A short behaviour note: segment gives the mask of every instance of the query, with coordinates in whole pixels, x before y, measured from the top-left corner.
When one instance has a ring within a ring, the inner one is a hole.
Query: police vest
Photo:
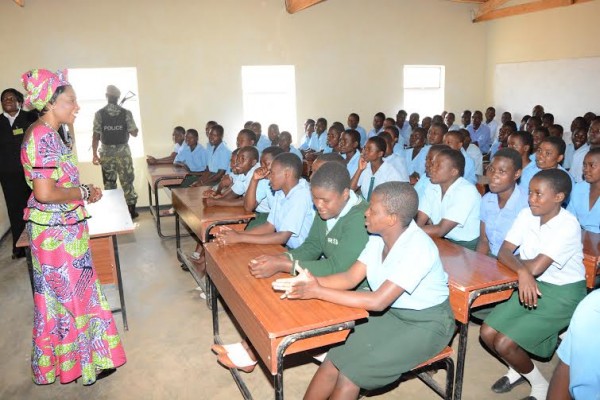
[[[126,115],[126,109],[121,109],[118,115],[111,116],[104,107],[100,111],[102,131],[101,134],[101,143],[107,145],[112,145],[127,144],[129,138],[129,134],[127,130]]]

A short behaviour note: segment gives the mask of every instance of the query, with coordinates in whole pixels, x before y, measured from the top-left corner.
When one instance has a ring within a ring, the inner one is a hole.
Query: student
[[[249,120],[245,122],[243,128],[246,129],[251,130],[252,126],[252,124],[254,121]]]
[[[468,155],[463,147],[464,143],[464,138],[463,134],[459,131],[454,131],[445,133],[443,141],[448,146],[453,149],[458,151],[462,154],[465,161],[464,172],[463,177],[468,181],[474,185],[477,184],[477,179],[475,171],[475,164],[472,158]]]
[[[302,160],[302,155],[300,151],[291,144],[292,142],[292,138],[290,133],[286,131],[283,131],[279,136],[278,142],[278,146],[281,147],[284,152],[288,152],[294,154],[301,160]]]
[[[237,168],[236,164],[238,152],[241,148],[236,148],[231,154],[229,169],[229,172],[224,175],[221,179],[219,183],[215,188],[206,190],[202,193],[204,198],[221,198],[222,196],[230,191],[231,187],[240,177]]]
[[[171,164],[174,162],[175,158],[185,143],[185,138],[186,132],[184,128],[180,126],[176,126],[173,130],[172,135],[172,139],[174,143],[173,151],[170,155],[160,158],[156,158],[152,156],[147,156],[147,162],[149,165],[166,164]]]
[[[386,150],[386,141],[380,137],[376,136],[368,139],[359,160],[359,165],[357,170],[352,178],[351,184],[351,188],[361,195],[368,202],[374,188],[385,182],[394,181],[400,181],[402,177],[400,174],[390,163],[384,162],[383,158]]]
[[[513,121],[512,120],[512,115],[510,112],[506,111],[502,113],[501,118],[501,124],[504,124],[510,121],[515,122]],[[516,127],[516,122],[515,125]]]
[[[347,165],[347,169],[350,175],[353,176],[358,168],[359,160],[361,155],[360,136],[359,132],[354,130],[348,129],[342,134],[341,139],[339,144],[340,152],[342,156],[345,160]]]
[[[345,167],[346,165],[345,161],[342,156],[338,153],[327,153],[321,155],[313,162],[311,170],[311,178],[321,167],[327,163],[331,162],[335,162]]]
[[[583,165],[583,160],[588,151],[592,148],[600,147],[600,117],[596,117],[591,124],[588,131],[588,139],[587,143],[580,147],[577,151],[573,156],[570,172],[576,182],[581,182],[583,179],[583,173],[582,169]]]
[[[256,137],[256,146],[259,152],[262,152],[265,148],[270,146],[271,142],[268,137],[265,137],[262,133],[262,127],[260,123],[255,121],[252,124],[251,130],[255,133]]]
[[[421,122],[421,127],[426,130],[428,131],[429,129],[432,125],[432,118],[428,116],[427,116],[423,118]]]
[[[492,312],[485,320],[480,330],[480,338],[488,348],[509,365],[509,372],[492,385],[492,390],[497,393],[507,392],[523,381],[522,377],[528,380],[532,387],[529,399],[546,399],[548,383],[531,360],[531,355],[544,359],[551,358],[557,345],[558,333],[566,327],[577,305],[586,295],[580,226],[575,217],[560,206],[571,192],[571,180],[566,172],[555,168],[538,172],[530,182],[529,193],[530,207],[522,210],[518,215],[499,251],[498,260],[518,274],[518,287],[509,300],[496,306]],[[518,249],[519,255],[513,253]]]
[[[499,130],[497,139],[492,145],[490,152],[491,158],[499,150],[503,148],[508,148],[508,139],[511,134],[517,131],[515,121],[508,121],[503,123]]]
[[[463,142],[463,149],[469,157],[473,160],[474,164],[474,168],[477,178],[483,176],[483,155],[479,147],[471,143],[470,133],[465,129],[460,129],[460,133],[462,134]]]
[[[217,124],[212,127],[209,134],[209,145],[207,149],[207,166],[204,173],[199,177],[201,178],[192,185],[196,186],[211,186],[217,184],[229,169],[229,165],[231,154],[231,152],[223,141],[224,131],[222,126]]]
[[[194,129],[188,129],[186,133],[185,140],[186,143],[176,156],[173,162],[174,165],[182,166],[192,173],[199,176],[206,170],[208,161],[208,154],[202,145],[198,143],[198,131]],[[228,158],[227,162],[229,162]]]
[[[542,141],[546,138],[550,136],[549,131],[545,128],[541,126],[539,126],[534,129],[531,133],[533,138],[533,150],[531,158],[532,161],[535,161],[536,154],[539,146]]]
[[[392,150],[394,146],[394,139],[392,135],[386,130],[378,135],[379,137],[384,139],[386,143],[386,150],[384,156],[383,161],[390,164],[395,168],[399,175],[399,181],[405,182],[409,182],[409,176],[405,158],[398,154],[393,152]],[[394,126],[388,129],[394,130],[398,129]]]
[[[455,114],[452,112],[450,112],[446,114],[445,119],[444,121],[447,126],[449,131],[455,131],[460,129],[460,125],[455,124]]]
[[[361,388],[369,390],[380,388],[398,380],[401,375],[434,356],[446,346],[454,333],[455,325],[448,298],[447,275],[443,268],[436,245],[414,222],[418,200],[415,192],[408,183],[388,182],[375,189],[372,203],[365,214],[367,228],[373,235],[356,261],[346,272],[319,278],[299,267],[300,276],[274,281],[273,289],[285,291],[288,299],[306,299],[315,298],[343,305],[368,309],[371,313],[367,322],[356,326],[343,344],[330,350],[312,379],[304,398],[308,399],[340,397],[357,399]],[[353,291],[354,287],[367,277],[372,291]]]
[[[386,117],[383,123],[383,128],[385,131],[385,128],[393,126],[395,126],[396,121],[395,120],[395,119],[390,117]]]
[[[343,126],[339,127],[336,123],[329,128],[327,135],[327,146],[324,152],[324,154],[330,153],[334,152],[339,153],[339,146],[341,135],[344,131]]]
[[[587,142],[587,134],[588,130],[584,128],[575,128],[571,136],[571,143],[567,144],[563,165],[565,169],[570,170],[575,152],[582,148]]]
[[[471,124],[472,114],[470,110],[464,110],[462,114],[461,115],[461,125],[463,125],[459,128],[467,129]]]
[[[547,128],[551,137],[552,136],[558,137],[562,139],[564,134],[564,130],[561,124],[553,124],[547,127]]]
[[[308,234],[314,217],[309,185],[301,176],[302,170],[302,161],[296,156],[290,153],[282,153],[273,160],[269,174],[269,180],[275,193],[273,204],[266,223],[243,232],[239,232],[225,226],[221,227],[217,233],[217,242],[224,245],[238,243],[269,244],[283,244],[292,249],[301,245]]]
[[[487,154],[489,151],[492,142],[491,137],[490,129],[486,125],[482,124],[483,117],[481,111],[478,110],[473,113],[472,118],[472,123],[466,128],[469,132],[471,139],[472,143],[478,146],[483,154]]]
[[[465,158],[459,151],[451,149],[442,149],[433,159],[433,163],[430,174],[431,185],[427,188],[423,197],[423,202],[419,204],[419,209],[416,220],[418,225],[431,236],[442,237],[471,250],[475,250],[479,234],[480,205],[481,197],[475,186],[462,177],[464,172]]]
[[[268,135],[267,135],[270,142],[270,146],[277,146],[278,144],[280,132],[279,128],[277,124],[270,124],[268,128]]]
[[[600,330],[600,291],[596,290],[586,296],[578,305],[571,319],[568,330],[557,351],[559,360],[549,385],[547,400],[593,399],[598,397],[600,390],[600,371],[597,367],[600,356],[600,343],[597,339],[597,334]]]
[[[519,212],[528,206],[528,196],[517,188],[517,183],[522,171],[522,160],[520,155],[515,149],[505,148],[499,150],[494,156],[486,171],[489,182],[489,192],[484,195],[481,201],[480,216],[480,236],[476,251],[496,257],[507,233]]]
[[[519,131],[526,131],[527,124],[528,120],[532,117],[530,115],[526,115],[521,119],[519,127]]]
[[[425,172],[413,186],[418,195],[420,203],[423,201],[423,197],[428,186],[431,185],[430,176],[431,172],[431,168],[433,164],[433,160],[438,153],[443,149],[450,148],[444,144],[438,144],[430,147],[428,152],[427,152],[425,164]]]
[[[350,129],[358,131],[360,135],[360,140],[361,146],[366,142],[367,138],[367,134],[365,130],[362,126],[359,125],[360,119],[359,115],[356,113],[350,113],[348,117],[347,123],[348,125],[346,129]]]
[[[250,129],[243,128],[238,134],[236,140],[236,144],[237,148],[240,148],[250,146],[256,147],[256,134]]]
[[[412,131],[420,126],[419,121],[420,123],[420,115],[417,113],[411,113],[409,117],[409,126],[410,126]]]
[[[426,140],[427,132],[421,128],[417,128],[411,133],[410,138],[409,147],[404,151],[411,183],[414,184],[425,174],[424,165],[425,167],[425,160],[428,150],[424,148],[426,144]],[[421,170],[422,165],[423,169]]]
[[[554,115],[550,113],[544,113],[542,117],[541,116],[542,126],[548,129],[550,129],[551,126],[554,125]]]
[[[574,187],[567,209],[577,217],[582,229],[596,233],[600,233],[600,147],[591,149],[586,155],[583,164],[583,171],[584,181],[577,183]]]
[[[496,111],[494,107],[488,107],[485,112],[485,122],[482,123],[489,128],[490,134],[490,140],[492,144],[497,140],[498,134],[499,126],[498,122],[494,119],[496,115]]]
[[[325,118],[322,117],[317,119],[316,126],[316,139],[317,143],[312,145],[311,149],[318,153],[323,153],[327,148],[327,132],[328,124]],[[314,159],[318,155],[314,155]]]
[[[533,139],[532,135],[528,131],[520,130],[509,135],[507,143],[509,148],[515,149],[521,156],[522,160],[523,172],[525,172],[525,168],[532,167],[536,164],[532,163],[530,158],[533,145]]]
[[[400,109],[396,115],[396,127],[398,128],[399,134],[405,144],[410,142],[410,136],[412,132],[412,128],[407,120],[407,111]]]
[[[541,120],[541,119],[545,113],[544,108],[542,105],[535,105],[532,110],[532,116]]]
[[[532,134],[537,129],[542,127],[541,119],[535,116],[531,116],[533,117],[528,118],[525,126],[525,130],[526,130]]]
[[[530,167],[523,170],[520,181],[520,189],[527,193],[530,181],[535,174],[542,170],[553,169],[557,168],[563,170],[565,169],[559,164],[563,159],[566,145],[562,139],[554,137],[548,137],[542,140],[535,155],[535,164]]]
[[[401,156],[404,158],[404,151],[406,147],[406,143],[398,130],[397,126],[394,125],[384,128],[384,132],[386,132],[391,135],[392,139],[392,152]]]
[[[305,122],[304,127],[304,132],[305,132],[300,142],[300,144],[299,148],[304,154],[304,152],[309,150],[310,146],[310,142],[314,133],[315,120],[311,119],[307,119]]]
[[[373,128],[369,131],[367,135],[367,139],[368,139],[375,136],[380,133],[383,129],[383,123],[386,117],[384,113],[383,112],[379,112],[377,113],[376,113],[373,119]],[[364,147],[366,145],[366,141],[363,143],[361,143],[361,147]]]

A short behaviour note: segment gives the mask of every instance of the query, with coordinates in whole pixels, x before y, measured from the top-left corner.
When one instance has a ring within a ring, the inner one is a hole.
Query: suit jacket
[[[12,127],[4,114],[0,114],[0,173],[17,172],[22,171],[22,167],[20,159],[21,146],[23,139],[25,133],[31,124],[37,120],[37,114],[27,111],[21,110],[14,122]]]

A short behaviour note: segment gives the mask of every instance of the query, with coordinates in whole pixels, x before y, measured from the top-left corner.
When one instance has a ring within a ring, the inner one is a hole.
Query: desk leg
[[[467,348],[468,330],[468,322],[464,324],[460,323],[459,331],[459,341],[457,353],[456,375],[455,379],[454,394],[454,400],[460,400],[462,395],[462,391],[464,372],[466,353]]]
[[[152,203],[152,187],[148,181],[147,185],[148,189],[148,194],[149,208],[152,214],[153,201]]]
[[[115,266],[117,275],[118,283],[118,289],[121,307],[122,318],[125,331],[128,331],[128,326],[127,319],[125,302],[124,297],[124,290],[123,288],[121,272],[119,256],[117,239],[116,235],[111,236],[115,257]]]

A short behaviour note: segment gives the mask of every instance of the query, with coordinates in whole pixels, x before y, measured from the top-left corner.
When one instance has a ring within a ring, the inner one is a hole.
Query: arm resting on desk
[[[477,252],[487,255],[490,251],[489,241],[487,235],[485,231],[485,223],[482,221],[480,221],[480,235],[478,243],[476,249]]]
[[[423,229],[430,236],[443,238],[445,236],[453,229],[458,225],[458,223],[447,219],[442,218],[438,224],[432,224],[429,216],[421,211],[419,211],[417,215],[417,225]]]

